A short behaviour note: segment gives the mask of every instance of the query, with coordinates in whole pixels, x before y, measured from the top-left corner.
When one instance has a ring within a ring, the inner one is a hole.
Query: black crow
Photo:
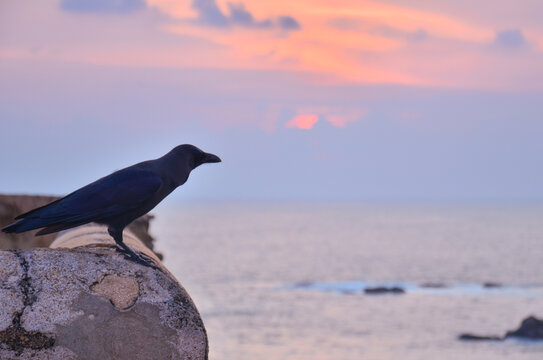
[[[120,247],[136,261],[145,265],[151,265],[148,261],[144,260],[123,243],[123,229],[134,220],[150,211],[176,188],[186,182],[191,171],[203,163],[222,162],[218,156],[205,152],[192,145],[180,145],[158,159],[141,162],[113,173],[81,188],[62,198],[44,206],[35,209],[16,217],[17,222],[7,226],[1,230],[7,233],[19,233],[35,229],[44,228],[35,235],[43,235],[71,228],[92,222],[106,225],[109,233]]]

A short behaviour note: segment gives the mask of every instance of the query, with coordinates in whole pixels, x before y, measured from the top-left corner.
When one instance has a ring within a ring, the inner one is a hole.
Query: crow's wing
[[[118,216],[142,206],[154,196],[163,184],[160,176],[153,171],[134,168],[127,168],[111,174],[79,189],[59,200],[16,217],[22,220],[15,232],[20,232],[52,225],[64,223],[83,223],[102,220]]]

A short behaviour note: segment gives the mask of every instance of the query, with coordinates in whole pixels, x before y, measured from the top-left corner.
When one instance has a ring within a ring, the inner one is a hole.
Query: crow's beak
[[[221,159],[217,156],[213,154],[209,153],[205,153],[202,163],[214,163],[221,162]]]

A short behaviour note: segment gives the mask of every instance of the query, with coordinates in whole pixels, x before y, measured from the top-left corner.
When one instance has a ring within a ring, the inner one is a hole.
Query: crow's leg
[[[126,258],[133,261],[145,266],[156,267],[150,260],[147,260],[138,255],[123,242],[122,230],[118,231],[114,229],[108,228],[108,232],[112,237],[115,241],[115,242],[121,249],[124,253],[128,255]]]

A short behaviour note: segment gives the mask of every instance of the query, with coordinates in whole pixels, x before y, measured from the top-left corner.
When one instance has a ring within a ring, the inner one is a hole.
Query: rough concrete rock
[[[8,250],[0,251],[0,359],[131,359],[175,359],[198,360],[207,359],[208,348],[206,332],[200,316],[189,295],[165,268],[153,269],[128,260],[120,253],[108,246],[86,246],[69,249],[52,249]]]

